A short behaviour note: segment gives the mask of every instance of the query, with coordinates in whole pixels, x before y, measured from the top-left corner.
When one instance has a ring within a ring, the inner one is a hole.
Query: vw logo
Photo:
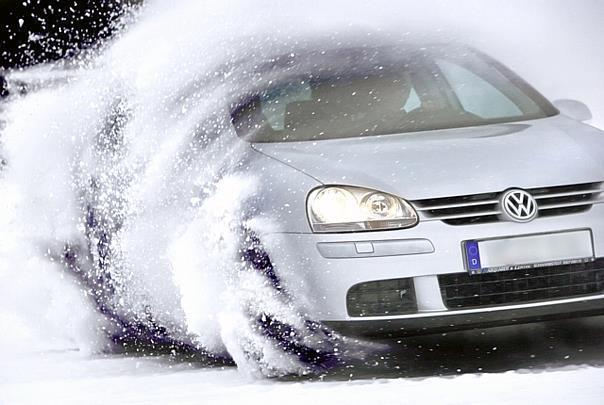
[[[501,205],[503,211],[503,215],[509,220],[517,222],[528,222],[534,219],[538,213],[537,203],[533,196],[524,190],[517,189],[513,189],[508,191],[502,196],[500,205]]]

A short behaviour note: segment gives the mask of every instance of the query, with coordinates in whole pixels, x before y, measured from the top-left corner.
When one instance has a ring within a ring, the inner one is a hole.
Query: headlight
[[[312,230],[317,233],[370,231],[375,230],[389,230],[407,228],[414,226],[418,223],[418,217],[413,207],[406,201],[393,195],[359,187],[345,186],[327,186],[316,189],[310,193],[307,203],[307,211]]]

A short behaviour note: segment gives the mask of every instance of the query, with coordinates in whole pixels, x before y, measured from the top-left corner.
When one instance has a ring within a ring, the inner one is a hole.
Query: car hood
[[[560,116],[551,118],[518,123],[416,133],[305,142],[279,143],[258,143],[251,145],[254,149],[305,173],[324,184],[345,184],[371,188],[395,194],[412,200],[502,191],[514,187],[526,189],[604,181],[604,133]]]

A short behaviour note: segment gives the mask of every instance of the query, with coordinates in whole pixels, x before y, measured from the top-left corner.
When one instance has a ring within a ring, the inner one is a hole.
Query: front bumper
[[[483,328],[570,318],[600,315],[604,315],[604,294],[595,296],[510,306],[493,307],[487,310],[483,308],[479,309],[446,311],[430,313],[421,313],[394,318],[377,319],[369,320],[329,321],[325,323],[335,330],[347,336],[366,337],[391,337],[437,333],[443,333],[476,328]]]
[[[364,330],[369,332],[416,331],[431,332],[481,326],[489,326],[546,319],[604,313],[604,302],[601,296],[595,296],[517,305],[507,307],[497,306],[466,310],[449,310],[443,301],[437,275],[455,273],[466,273],[461,243],[465,240],[496,238],[583,229],[592,229],[596,257],[604,257],[604,204],[596,204],[587,212],[563,216],[539,218],[529,223],[501,222],[477,225],[453,226],[437,221],[421,223],[411,230],[341,234],[278,234],[266,235],[269,252],[289,288],[308,309],[311,315],[341,330],[348,329],[355,334]],[[397,279],[413,277],[417,308],[416,313],[397,316],[351,317],[347,310],[347,291],[355,285],[372,281]],[[374,246],[373,252],[368,251],[368,241]]]

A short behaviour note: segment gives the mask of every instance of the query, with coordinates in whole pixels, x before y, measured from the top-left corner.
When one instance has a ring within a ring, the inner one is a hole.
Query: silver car
[[[294,54],[275,60],[283,67],[273,79],[268,68],[260,85],[232,109],[231,117],[239,137],[249,144],[249,170],[261,176],[261,198],[255,210],[278,220],[279,231],[260,236],[274,266],[283,274],[295,275],[304,281],[288,288],[308,299],[309,315],[348,335],[403,335],[604,314],[604,133],[580,122],[591,118],[588,108],[577,101],[563,100],[553,104],[510,70],[476,50],[449,44],[374,48],[370,47]]]

